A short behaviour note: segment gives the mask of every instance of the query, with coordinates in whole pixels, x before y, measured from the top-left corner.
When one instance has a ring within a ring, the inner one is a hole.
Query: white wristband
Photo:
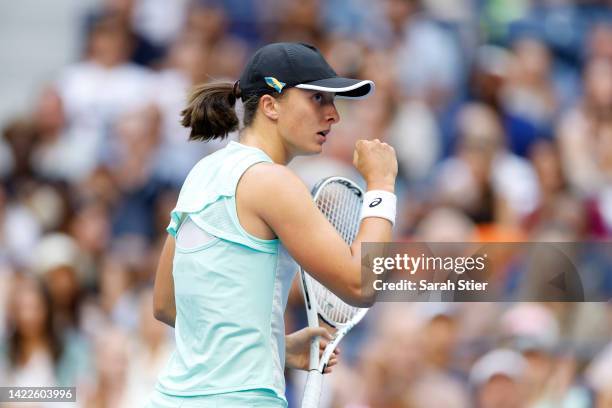
[[[397,199],[396,195],[388,191],[382,190],[370,190],[365,193],[363,204],[360,217],[360,221],[364,219],[364,218],[373,217],[383,218],[388,220],[393,224],[395,223],[396,213],[396,207]]]

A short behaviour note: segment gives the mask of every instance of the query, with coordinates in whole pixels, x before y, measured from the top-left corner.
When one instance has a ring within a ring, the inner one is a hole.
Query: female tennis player
[[[285,337],[283,315],[290,286],[296,270],[294,259],[314,277],[348,303],[365,307],[373,302],[373,293],[361,289],[361,242],[385,242],[390,240],[396,202],[394,191],[397,163],[393,148],[377,140],[357,142],[353,162],[368,184],[359,232],[351,247],[347,245],[316,207],[306,186],[286,165],[296,156],[319,153],[339,117],[334,102],[334,97],[363,98],[375,90],[372,81],[339,78],[315,47],[297,43],[275,43],[259,49],[246,65],[239,81],[234,84],[204,84],[195,89],[182,116],[182,125],[191,128],[190,140],[210,140],[225,137],[240,125],[234,104],[239,97],[244,106],[243,127],[240,133],[240,143],[231,142],[224,148],[202,159],[187,176],[174,209],[155,280],[154,308],[156,317],[175,327],[176,350],[159,376],[149,407],[286,407],[284,376],[285,363],[306,369],[308,364],[308,344],[313,336],[330,336],[322,329],[307,329]]]

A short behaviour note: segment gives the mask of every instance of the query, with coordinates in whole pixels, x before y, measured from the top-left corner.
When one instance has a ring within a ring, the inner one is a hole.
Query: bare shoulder
[[[255,190],[258,195],[275,195],[291,193],[305,193],[309,195],[307,187],[301,179],[290,169],[286,166],[274,163],[259,163],[250,167],[244,174],[241,180],[241,184],[243,184],[246,190]]]
[[[287,216],[299,214],[300,209],[314,208],[309,190],[301,179],[290,169],[282,165],[271,163],[259,163],[249,168],[244,174],[239,185],[239,195],[246,199],[246,208],[256,214],[269,225],[274,223],[274,220],[286,220]]]

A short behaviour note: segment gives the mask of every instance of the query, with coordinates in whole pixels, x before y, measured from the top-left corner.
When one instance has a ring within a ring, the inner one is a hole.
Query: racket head
[[[350,180],[342,177],[329,177],[320,181],[312,190],[313,197],[315,204],[333,226],[345,242],[350,245],[359,231],[361,209],[363,202],[364,192],[357,184]],[[363,315],[362,310],[368,310],[349,305],[342,300],[301,268],[301,274],[306,306],[309,310],[315,306],[319,317],[330,326],[337,328],[347,324],[358,315]]]

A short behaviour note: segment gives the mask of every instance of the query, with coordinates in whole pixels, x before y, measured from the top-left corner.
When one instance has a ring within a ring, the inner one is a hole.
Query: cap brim
[[[375,86],[373,82],[369,80],[360,80],[347,78],[335,77],[296,85],[295,88],[318,91],[331,92],[336,93],[336,97],[342,98],[359,99],[365,98],[374,92]]]

